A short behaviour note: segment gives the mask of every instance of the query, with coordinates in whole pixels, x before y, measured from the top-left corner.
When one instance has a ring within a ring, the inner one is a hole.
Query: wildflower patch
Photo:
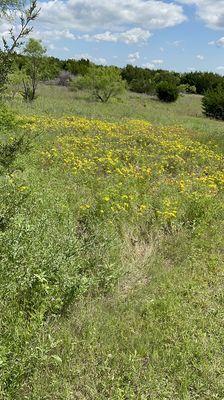
[[[172,225],[185,224],[194,225],[214,204],[213,200],[221,198],[224,187],[223,157],[207,146],[191,139],[181,126],[166,127],[156,127],[145,121],[131,120],[118,123],[110,123],[98,120],[76,117],[66,117],[57,119],[40,117],[22,119],[23,126],[35,131],[59,132],[53,146],[41,151],[43,165],[54,166],[61,168],[67,173],[72,174],[80,184],[86,186],[92,191],[91,202],[81,198],[80,213],[93,212],[105,217],[128,215],[130,219],[142,216],[163,225]]]

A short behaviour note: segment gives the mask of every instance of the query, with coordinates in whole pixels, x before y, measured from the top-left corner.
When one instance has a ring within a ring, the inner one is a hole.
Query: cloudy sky
[[[41,12],[33,33],[35,37],[42,39],[48,49],[48,54],[63,58],[89,58],[97,63],[106,64],[113,64],[121,66],[130,63],[151,68],[161,67],[181,71],[197,69],[204,70],[211,70],[224,74],[224,0],[51,0],[40,2]],[[6,27],[2,26],[0,31],[4,31]]]

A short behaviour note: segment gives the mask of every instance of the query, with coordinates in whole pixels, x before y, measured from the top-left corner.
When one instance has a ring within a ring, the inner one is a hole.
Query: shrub
[[[18,215],[20,208],[24,203],[29,194],[29,190],[25,183],[14,174],[8,175],[10,174],[5,174],[1,173],[0,186],[0,232],[5,231],[8,227],[11,220]]]
[[[1,140],[0,143],[0,167],[2,167],[6,169],[11,167],[13,163],[19,155],[29,151],[30,147],[29,138],[25,140],[25,136],[24,135],[20,136],[8,139],[9,140]]]
[[[23,78],[24,80],[24,75],[23,71],[19,70],[20,69],[15,69],[8,77],[8,82],[6,86],[6,90],[5,97],[10,100],[14,99],[16,96],[20,94],[22,88]]]
[[[15,116],[14,115],[4,104],[0,102],[0,131],[14,128],[16,124]]]
[[[72,86],[73,89],[85,89],[90,90],[96,99],[102,102],[107,102],[110,98],[122,93],[125,89],[125,83],[122,79],[119,69],[115,67],[91,67],[87,75],[73,81]]]
[[[143,79],[137,80],[139,79],[134,79],[130,84],[130,90],[137,93],[152,94],[153,94],[155,90],[155,86],[154,82],[150,79]]]
[[[178,87],[180,93],[195,94],[197,93],[196,87],[195,86],[191,86],[188,84],[182,84],[178,86]]]
[[[208,117],[217,119],[222,120],[224,120],[224,92],[221,88],[215,91],[210,91],[203,97],[202,102],[203,113]]]
[[[24,88],[21,92],[21,95],[23,99],[27,102],[31,102],[37,98],[37,96],[35,92],[31,86],[30,87],[29,81],[25,81],[24,79],[23,84]]]
[[[197,94],[197,91],[196,86],[192,85],[194,86],[188,85],[187,84],[186,92],[192,94]]]
[[[158,84],[156,90],[159,100],[166,102],[175,102],[177,99],[179,94],[178,87],[172,83],[170,82],[162,82]]]
[[[62,70],[64,71],[60,71],[57,81],[57,84],[60,86],[69,86],[70,83],[74,77],[75,76],[70,73],[71,72],[66,71]]]

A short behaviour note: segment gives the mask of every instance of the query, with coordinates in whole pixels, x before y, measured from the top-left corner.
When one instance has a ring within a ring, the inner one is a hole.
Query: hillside
[[[167,105],[147,96],[130,93],[104,104],[94,102],[83,92],[73,93],[64,88],[42,86],[38,99],[33,103],[24,103],[20,98],[13,101],[10,106],[17,115],[14,125],[4,136],[12,145],[2,152],[1,207],[4,218],[1,222],[0,238],[1,274],[0,284],[1,330],[0,364],[2,368],[0,398],[6,400],[127,400],[167,399],[172,400],[223,399],[224,388],[223,373],[223,305],[224,151],[223,123],[207,119],[201,114],[200,96],[188,95],[180,97],[177,103]],[[22,145],[17,141],[23,135]]]

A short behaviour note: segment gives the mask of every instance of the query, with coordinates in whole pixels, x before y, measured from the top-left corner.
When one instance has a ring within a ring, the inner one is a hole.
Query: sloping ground
[[[98,120],[74,117],[51,118],[41,117],[21,117],[19,123],[34,143],[31,151],[20,156],[11,171],[6,171],[0,185],[4,214],[11,213],[7,223],[1,231],[1,312],[2,318],[1,335],[2,399],[64,399],[112,399],[116,400],[131,399],[224,399],[223,367],[223,259],[224,255],[223,240],[224,183],[223,156],[214,149],[198,142],[181,127],[154,127],[149,122],[134,120],[118,123],[108,123]],[[14,208],[9,208],[8,203],[13,196]]]

